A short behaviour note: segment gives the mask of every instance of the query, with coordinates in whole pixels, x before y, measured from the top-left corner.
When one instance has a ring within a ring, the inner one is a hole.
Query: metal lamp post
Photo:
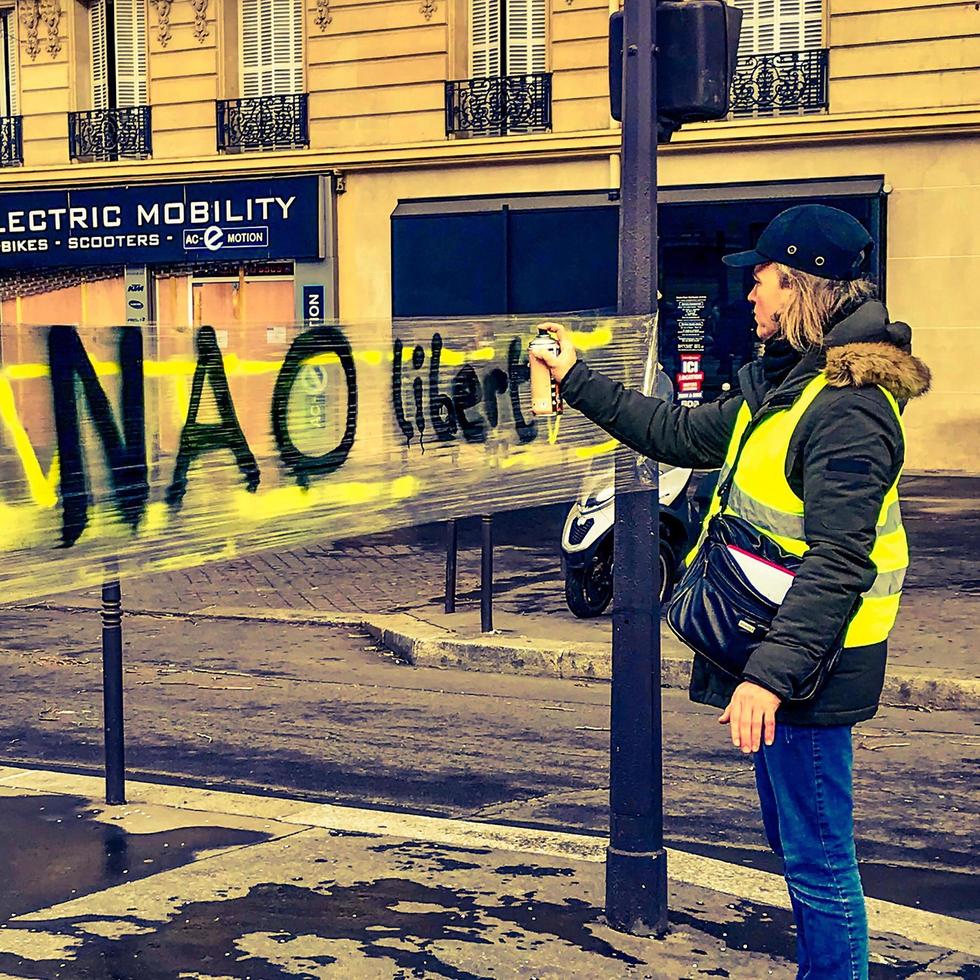
[[[620,447],[616,462],[615,568],[612,659],[610,794],[610,839],[606,862],[606,916],[613,927],[635,934],[663,936],[667,929],[667,870],[663,831],[659,570],[659,506],[657,490],[639,489],[632,452]],[[657,291],[657,124],[655,80],[656,8],[652,0],[626,0],[624,10],[623,120],[619,274],[619,313],[640,317],[655,314]]]

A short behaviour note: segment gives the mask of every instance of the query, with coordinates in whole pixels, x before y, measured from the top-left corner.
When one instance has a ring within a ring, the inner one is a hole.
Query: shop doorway
[[[162,361],[195,359],[195,339],[202,326],[212,327],[224,358],[229,387],[238,418],[253,451],[260,457],[273,453],[268,412],[278,364],[296,333],[293,264],[289,263],[215,264],[189,270],[159,271],[155,274],[158,355]],[[175,390],[161,390],[160,412],[163,449],[172,452],[186,419],[190,389],[189,378],[178,379]],[[198,421],[213,422],[218,421],[210,388],[206,385]]]

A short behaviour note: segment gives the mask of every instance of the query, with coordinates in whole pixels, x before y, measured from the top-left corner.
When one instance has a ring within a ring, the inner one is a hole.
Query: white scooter
[[[561,550],[566,600],[569,608],[578,618],[598,617],[606,608],[613,596],[613,529],[615,518],[614,478],[612,465],[606,464],[601,472],[589,478],[567,516],[561,540]],[[693,538],[692,529],[696,527],[696,515],[686,493],[694,471],[660,463],[658,491],[660,506],[660,600],[666,602],[677,579],[680,564]],[[652,461],[644,460],[640,467],[653,467]]]

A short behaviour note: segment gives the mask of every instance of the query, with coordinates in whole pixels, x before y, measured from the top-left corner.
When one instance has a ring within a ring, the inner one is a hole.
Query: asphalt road
[[[134,615],[126,620],[126,707],[128,766],[132,775],[435,814],[603,833],[607,825],[608,687],[603,684],[406,667],[356,630]],[[980,715],[962,712],[923,713],[886,709],[856,735],[857,834],[868,894],[952,914],[979,919],[976,852],[980,818],[972,790],[980,742]],[[6,710],[0,728],[0,759],[7,764],[98,769],[101,762],[101,658],[97,616],[9,610],[0,611],[0,690]],[[712,710],[692,705],[679,692],[664,692],[666,834],[671,844],[774,869],[764,846],[749,761],[731,747]]]

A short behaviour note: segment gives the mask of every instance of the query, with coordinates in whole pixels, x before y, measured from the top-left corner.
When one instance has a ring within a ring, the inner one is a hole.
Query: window
[[[19,115],[19,91],[17,69],[17,55],[18,49],[16,12],[14,8],[0,9],[0,57],[3,61],[0,65],[0,116],[9,117]]]
[[[616,310],[617,288],[619,208],[609,201],[607,192],[482,198],[400,202],[391,219],[392,255],[392,308],[394,317],[440,317],[549,314],[579,310]]]
[[[822,48],[823,21],[823,0],[733,0],[734,5],[743,11],[743,19],[739,48],[739,55],[768,54],[782,52],[817,49]]]
[[[92,83],[92,108],[97,109],[124,108],[148,105],[147,76],[146,8],[144,0],[94,0],[89,7]]]
[[[241,0],[242,24],[242,75],[241,96],[250,98],[301,93],[304,89],[303,72],[303,0]]]
[[[530,74],[546,71],[546,0],[471,0],[470,13],[471,34],[470,55],[470,75],[475,78]]]

